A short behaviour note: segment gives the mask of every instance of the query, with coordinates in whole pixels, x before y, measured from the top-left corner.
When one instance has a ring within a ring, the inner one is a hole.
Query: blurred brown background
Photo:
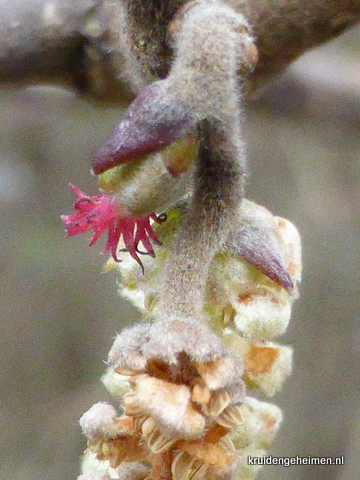
[[[72,480],[78,475],[79,457],[86,444],[77,423],[80,416],[95,402],[107,398],[100,379],[113,336],[125,323],[137,321],[137,313],[116,295],[115,275],[100,273],[105,259],[98,256],[99,247],[86,248],[86,237],[65,239],[59,215],[70,212],[74,196],[66,184],[71,181],[89,194],[97,193],[96,181],[89,175],[91,157],[118,121],[121,110],[98,108],[62,90],[33,88],[29,90],[0,92],[0,157],[1,281],[0,298],[1,324],[0,478],[5,480]],[[301,59],[274,85],[255,102],[247,106],[245,127],[251,172],[247,196],[296,224],[302,234],[304,269],[301,298],[295,305],[291,325],[286,336],[278,339],[280,343],[293,345],[295,354],[294,372],[281,393],[270,400],[283,407],[284,421],[271,453],[286,456],[345,456],[345,467],[320,466],[264,467],[258,480],[348,480],[357,478],[360,470],[360,335],[358,316],[359,297],[360,113],[360,29],[354,29],[340,39],[312,52]]]

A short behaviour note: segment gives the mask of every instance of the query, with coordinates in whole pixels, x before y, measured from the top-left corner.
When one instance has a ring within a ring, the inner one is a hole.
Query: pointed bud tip
[[[93,161],[93,173],[98,175],[120,164],[129,162],[161,150],[179,138],[186,129],[194,127],[196,123],[189,113],[179,102],[176,92],[168,91],[166,81],[160,81],[152,84],[143,90],[130,106],[124,118],[115,129],[109,139],[97,152]]]

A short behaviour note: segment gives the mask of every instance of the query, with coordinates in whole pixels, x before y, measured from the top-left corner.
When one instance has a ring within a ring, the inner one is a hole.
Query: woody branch
[[[111,101],[127,101],[131,96],[129,89],[118,77],[126,71],[126,52],[122,51],[121,36],[124,21],[120,6],[127,3],[107,0],[14,0],[10,2],[2,0],[0,4],[0,84],[18,86],[33,84],[56,84],[84,94],[93,100]],[[252,26],[259,54],[259,62],[248,80],[247,91],[253,90],[281,71],[293,60],[305,51],[338,35],[358,22],[360,18],[360,0],[343,0],[339,2],[328,0],[298,0],[294,2],[279,2],[272,0],[226,0],[245,15]],[[148,22],[152,12],[160,12],[158,36],[149,37],[146,25],[138,24],[135,41],[139,47],[139,55],[143,55],[151,68],[149,81],[167,74],[170,64],[171,48],[164,40],[163,34],[174,13],[186,2],[182,0],[169,1],[164,13],[162,2],[145,0],[140,4],[150,15],[143,15],[139,22]],[[135,89],[143,86],[135,85]]]

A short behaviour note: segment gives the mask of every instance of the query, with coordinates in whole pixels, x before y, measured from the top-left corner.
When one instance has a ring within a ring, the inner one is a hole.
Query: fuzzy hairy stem
[[[65,86],[88,96],[94,100],[117,101],[129,101],[131,95],[122,78],[126,78],[131,88],[135,93],[147,83],[168,73],[173,52],[167,40],[167,26],[172,16],[186,1],[138,0],[127,1],[101,0],[14,0],[0,2],[0,82],[4,85],[22,85],[51,83]],[[227,0],[247,17],[257,38],[259,63],[247,82],[247,91],[253,90],[281,71],[294,59],[308,49],[331,39],[360,20],[360,0],[295,0],[291,2],[280,2],[276,0]]]
[[[164,290],[159,307],[161,314],[179,314],[193,318],[201,315],[205,285],[209,266],[215,254],[228,235],[240,203],[243,190],[243,180],[245,160],[240,129],[241,115],[236,77],[239,67],[246,62],[247,47],[251,45],[251,38],[247,33],[243,17],[220,2],[208,4],[204,4],[193,8],[186,16],[177,39],[176,52],[176,61],[169,77],[169,83],[173,88],[177,87],[179,92],[187,101],[195,116],[200,120],[200,133],[201,139],[195,181],[195,191],[189,211],[171,247],[164,284]],[[193,48],[190,56],[188,51],[191,44]],[[244,47],[239,49],[238,44]]]
[[[213,257],[228,234],[235,217],[241,199],[243,175],[239,151],[234,151],[234,146],[229,144],[227,133],[217,122],[204,121],[201,128],[202,138],[199,154],[198,165],[198,174],[196,180],[194,197],[189,211],[182,224],[171,246],[164,284],[164,289],[158,309],[162,315],[170,315],[179,314],[190,317],[201,317],[203,306],[203,299],[208,270]]]

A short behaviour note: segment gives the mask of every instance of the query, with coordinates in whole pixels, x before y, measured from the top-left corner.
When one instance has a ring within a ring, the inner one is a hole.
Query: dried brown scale
[[[177,442],[176,446],[178,450],[183,451],[191,455],[201,462],[216,466],[221,468],[221,467],[233,464],[235,459],[233,454],[235,450],[234,448],[230,449],[228,444],[224,445],[220,439],[217,443],[208,443],[204,441],[182,442]]]
[[[229,429],[216,425],[216,419],[209,419],[203,439],[195,441],[186,441],[172,437],[168,438],[161,433],[157,421],[151,417],[145,417],[141,408],[137,403],[135,395],[131,390],[123,399],[126,406],[125,413],[132,416],[133,422],[128,418],[116,420],[118,427],[122,429],[129,429],[133,436],[103,441],[95,444],[90,444],[90,448],[96,453],[99,459],[108,459],[111,467],[115,468],[123,461],[148,460],[153,466],[151,478],[157,479],[163,478],[156,473],[160,467],[164,468],[162,459],[165,454],[171,459],[171,463],[176,451],[180,450],[192,454],[201,467],[204,461],[210,465],[217,465],[221,468],[234,462],[232,443],[224,439]],[[202,383],[198,376],[199,365],[192,367],[187,356],[183,356],[172,381],[179,381],[179,375],[189,387],[194,381],[196,386]],[[226,407],[230,400],[229,394],[224,390],[210,394],[209,408],[211,415],[215,416]],[[135,375],[130,378],[130,386],[135,389],[138,381],[142,379],[145,375]],[[152,363],[150,369],[156,377],[159,371]],[[171,390],[171,386],[179,388],[176,384],[165,382]],[[162,363],[161,373],[166,370],[166,366]],[[128,448],[133,451],[129,456]],[[141,417],[141,422],[135,419]],[[163,383],[164,380],[155,379]],[[215,412],[215,404],[218,405]]]
[[[278,357],[279,354],[277,350],[266,347],[252,345],[250,351],[246,357],[244,365],[244,370],[245,374],[251,372],[256,375],[256,374],[265,373],[271,370],[272,365]]]

